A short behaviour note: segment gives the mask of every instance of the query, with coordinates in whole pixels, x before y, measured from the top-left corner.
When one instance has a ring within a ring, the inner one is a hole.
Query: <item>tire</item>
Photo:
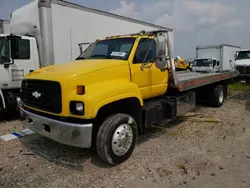
[[[106,162],[112,165],[117,165],[127,160],[131,155],[135,147],[138,135],[138,130],[137,125],[134,119],[130,116],[126,114],[122,114],[120,112],[119,114],[115,114],[108,117],[102,124],[98,131],[96,141],[96,146],[97,152],[101,159]],[[120,147],[120,143],[127,147],[127,149]],[[118,138],[123,137],[122,140]]]
[[[1,122],[4,118],[4,110],[2,105],[1,104],[0,102],[0,120]]]
[[[211,105],[214,107],[221,107],[223,105],[225,98],[226,95],[224,87],[221,85],[219,85],[215,87],[212,93],[211,100]]]

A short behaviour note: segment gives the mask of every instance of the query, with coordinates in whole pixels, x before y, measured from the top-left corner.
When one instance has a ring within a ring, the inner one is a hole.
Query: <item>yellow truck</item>
[[[172,56],[170,39],[167,30],[157,30],[110,37],[94,42],[73,62],[50,66],[34,71],[27,75],[23,81],[21,95],[22,103],[21,110],[23,115],[22,120],[25,125],[37,133],[63,144],[84,148],[94,147],[102,160],[113,165],[120,164],[129,158],[133,151],[138,137],[149,127],[154,124],[167,122],[195,108],[196,99],[202,99],[212,106],[221,107],[227,95],[227,81],[237,76],[239,72],[235,71],[202,74],[188,71],[176,72]]]
[[[175,62],[175,69],[178,71],[189,70],[187,69],[192,70],[192,64],[190,63],[185,62],[185,59],[183,59],[178,56],[177,57],[174,62]]]

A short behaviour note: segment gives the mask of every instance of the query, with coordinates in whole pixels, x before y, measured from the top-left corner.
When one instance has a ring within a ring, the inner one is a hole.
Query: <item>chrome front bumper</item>
[[[84,148],[90,148],[91,146],[92,134],[92,124],[78,124],[65,122],[52,119],[37,115],[21,108],[19,109],[24,113],[24,117],[22,120],[23,124],[28,127],[35,132],[41,135],[49,138],[60,143],[67,145]]]

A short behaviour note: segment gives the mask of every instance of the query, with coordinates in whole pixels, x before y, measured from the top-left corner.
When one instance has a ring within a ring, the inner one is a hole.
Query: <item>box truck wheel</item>
[[[223,86],[221,85],[217,85],[219,86],[216,86],[212,92],[211,101],[213,107],[221,107],[224,101],[225,97],[225,90]]]
[[[100,157],[103,161],[110,163],[108,164],[116,165],[121,163],[128,159],[134,150],[138,135],[137,125],[134,119],[130,116],[126,114],[124,114],[118,113],[120,114],[115,114],[108,117],[102,124],[97,134],[96,142],[96,146],[97,152]]]
[[[1,103],[1,100],[0,103],[0,120],[1,122],[4,118],[4,109]]]

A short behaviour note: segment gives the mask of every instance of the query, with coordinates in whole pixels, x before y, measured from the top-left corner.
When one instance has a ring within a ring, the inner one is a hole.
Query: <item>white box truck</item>
[[[8,20],[4,20],[0,19],[0,34],[6,34],[10,33],[9,26],[9,21]]]
[[[59,63],[69,62],[76,59],[88,44],[99,38],[102,38],[106,36],[137,32],[141,30],[157,30],[161,29],[168,30],[171,42],[173,45],[173,30],[160,26],[98,10],[85,7],[75,4],[63,1],[55,0],[36,0],[12,12],[10,22],[10,27],[11,35],[4,34],[0,35],[0,118],[3,117],[4,112],[11,112],[16,111],[18,102],[20,102],[19,97],[21,82],[24,76],[35,69]]]
[[[235,56],[236,52],[240,50],[240,47],[226,44],[221,44],[219,45],[213,45],[207,46],[209,45],[203,46],[198,46],[196,49],[196,59],[194,60],[193,67],[193,71],[202,72],[222,72],[235,69]]]
[[[236,61],[236,68],[239,72],[239,77],[243,79],[246,79],[249,83],[250,81],[250,49],[241,49],[241,50],[237,52]]]

